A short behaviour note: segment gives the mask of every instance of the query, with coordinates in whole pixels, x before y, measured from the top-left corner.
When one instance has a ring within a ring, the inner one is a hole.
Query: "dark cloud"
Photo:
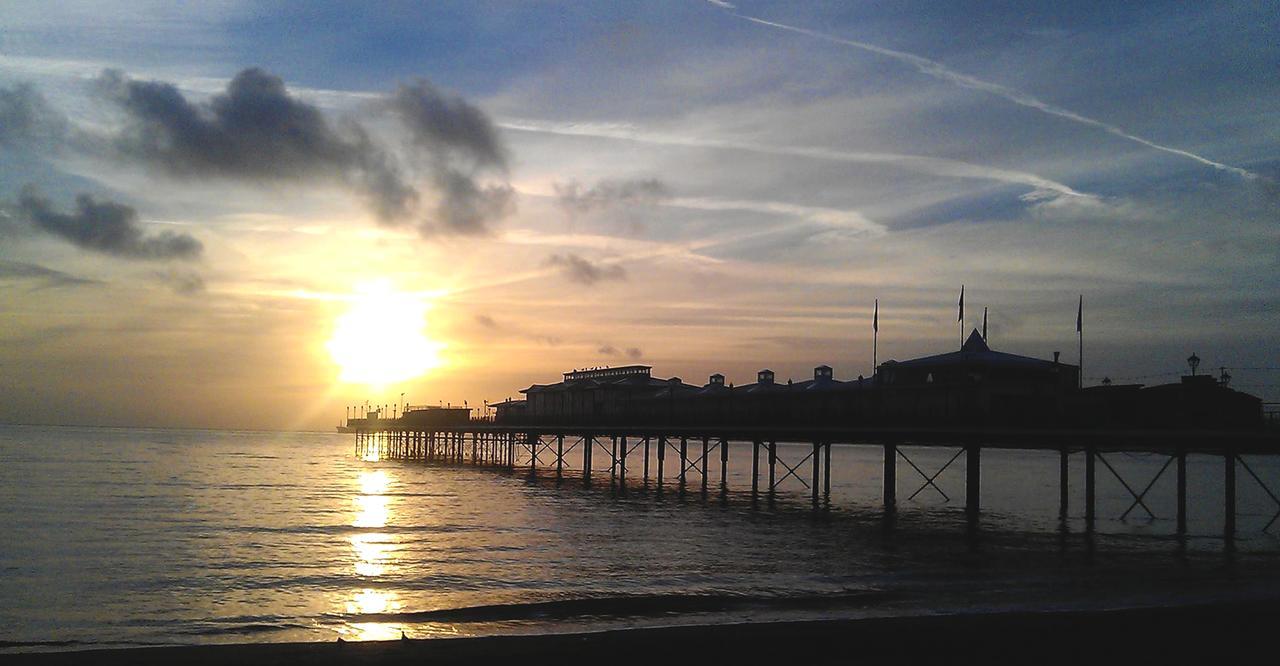
[[[483,314],[477,314],[474,318],[477,323],[486,328],[492,329],[496,329],[499,327],[496,321],[491,316]]]
[[[24,219],[39,229],[68,241],[81,248],[125,258],[151,260],[198,258],[202,251],[202,244],[192,236],[168,231],[150,235],[144,234],[139,225],[136,211],[128,206],[108,201],[99,201],[87,194],[80,194],[76,200],[76,211],[69,213],[57,212],[50,201],[42,197],[31,187],[23,188],[18,201],[18,211]]]
[[[546,264],[560,269],[563,274],[570,280],[587,285],[592,285],[600,281],[613,280],[621,280],[626,278],[626,272],[620,265],[604,266],[594,263],[575,254],[570,253],[566,254],[555,254],[547,259]]]
[[[65,133],[66,121],[60,114],[47,104],[42,95],[30,83],[20,83],[9,88],[0,87],[0,147],[10,148],[27,147],[45,147],[59,143]]]
[[[426,219],[420,224],[420,231],[427,234],[443,231],[456,234],[483,234],[489,231],[489,224],[510,214],[514,208],[514,190],[507,184],[480,185],[473,177],[452,169],[443,169],[436,175],[436,183],[439,194],[434,216]]]
[[[514,210],[514,191],[506,181],[507,161],[506,151],[493,124],[484,112],[461,98],[443,93],[423,79],[403,86],[388,98],[387,105],[407,129],[419,151],[413,155],[429,170],[439,198],[432,213],[420,223],[419,228],[425,234],[444,232],[460,234],[482,234],[487,232],[490,224],[507,216]],[[480,178],[487,172],[497,176],[500,182],[483,184]]]
[[[410,84],[402,85],[388,100],[389,105],[409,130],[416,144],[427,151],[435,159],[463,159],[477,167],[489,167],[505,171],[507,163],[506,152],[499,139],[494,125],[483,111],[461,98],[443,93],[423,79]]]
[[[354,187],[369,201],[371,209],[385,222],[407,216],[419,194],[402,177],[391,158],[375,144],[358,124],[348,121],[335,129],[317,108],[291,95],[280,78],[256,68],[242,70],[230,81],[224,93],[215,96],[207,105],[191,103],[172,83],[133,80],[116,70],[107,70],[96,81],[97,90],[127,113],[127,127],[112,136],[110,143],[117,154],[182,177],[212,176],[248,180],[306,180],[331,177]]]
[[[636,347],[629,347],[622,351],[610,344],[603,344],[596,351],[603,356],[615,357],[624,356],[629,359],[634,360],[642,359],[643,355],[642,350]]]
[[[193,296],[205,292],[206,284],[202,276],[194,271],[184,270],[168,270],[154,273],[155,278],[170,288],[176,293],[185,296]]]
[[[0,261],[0,280],[27,281],[34,282],[40,287],[48,287],[52,288],[94,285],[102,284],[100,281],[84,278],[35,264],[19,262]]]
[[[616,180],[603,180],[591,187],[586,187],[575,181],[553,184],[559,205],[572,214],[583,214],[618,205],[649,205],[670,197],[669,188],[661,181],[654,178],[648,179]]]
[[[332,123],[318,107],[292,95],[281,78],[258,68],[240,70],[221,93],[204,102],[191,100],[173,84],[162,81],[136,80],[117,70],[105,70],[93,83],[98,94],[123,112],[123,125],[104,132],[78,128],[68,133],[66,121],[48,105],[30,83],[0,89],[0,147],[58,143],[99,158],[142,165],[164,175],[179,178],[222,178],[252,183],[329,181],[342,184],[358,194],[381,223],[390,225],[413,224],[424,234],[481,234],[514,210],[515,193],[507,181],[507,152],[493,123],[483,111],[461,98],[443,93],[424,80],[403,86],[387,97],[382,107],[401,122],[411,138],[406,149],[388,150],[360,122],[347,118]]]

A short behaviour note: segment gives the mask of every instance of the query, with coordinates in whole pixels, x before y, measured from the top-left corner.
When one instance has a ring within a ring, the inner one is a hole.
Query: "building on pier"
[[[556,384],[536,384],[522,390],[527,400],[500,408],[496,418],[501,423],[604,425],[822,426],[839,427],[876,426],[1007,426],[1037,428],[1124,427],[1160,428],[1179,427],[1260,427],[1261,400],[1227,388],[1209,377],[1188,377],[1178,384],[1145,388],[1140,385],[1079,389],[1080,367],[1062,362],[1057,352],[1050,360],[992,350],[976,329],[958,351],[881,364],[873,376],[840,381],[830,365],[815,366],[811,380],[779,382],[771,369],[760,369],[753,383],[734,386],[721,373],[712,374],[705,385],[688,384],[676,377],[664,379],[652,376],[651,367],[639,365],[570,371]]]
[[[1147,387],[1141,384],[1106,384],[1083,389],[1074,397],[1072,412],[1078,415],[1081,425],[1092,427],[1132,426],[1146,428],[1234,429],[1250,429],[1263,427],[1263,405],[1260,398],[1232,389],[1214,377],[1207,375],[1182,376],[1180,382]]]
[[[992,351],[976,330],[960,351],[901,362],[887,361],[873,377],[839,381],[830,365],[815,366],[811,380],[779,382],[771,369],[760,369],[753,384],[726,385],[724,374],[713,374],[702,387],[685,383],[678,378],[653,378],[650,366],[638,365],[570,371],[556,384],[535,384],[521,391],[527,397],[524,406],[502,409],[499,422],[569,423],[703,423],[757,425],[819,424],[852,425],[905,421],[916,423],[960,423],[1008,422],[1012,419],[1060,420],[1066,395],[1075,390],[1079,368],[1068,364]]]
[[[526,416],[538,420],[578,420],[595,421],[616,419],[633,413],[639,409],[637,403],[640,398],[652,398],[662,389],[671,387],[673,382],[679,383],[679,379],[664,380],[651,377],[651,366],[630,365],[617,367],[576,370],[564,373],[562,381],[554,384],[535,384],[519,391],[525,395],[527,403]]]
[[[1067,398],[1075,392],[1079,382],[1079,366],[1062,363],[1056,353],[1052,361],[991,350],[979,332],[974,329],[960,350],[899,362],[891,360],[880,365],[879,372],[883,417],[891,421],[909,420],[917,424],[980,424],[992,422],[1008,425],[1034,425],[1057,424],[1064,420],[1067,410]]]
[[[401,417],[396,421],[397,425],[412,428],[418,428],[438,426],[463,425],[470,421],[470,409],[466,407],[444,406],[432,406],[428,405],[418,406],[408,405]]]

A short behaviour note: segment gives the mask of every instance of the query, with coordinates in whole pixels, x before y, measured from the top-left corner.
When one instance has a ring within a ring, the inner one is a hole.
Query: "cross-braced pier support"
[[[1076,453],[1083,454],[1083,517],[1090,534],[1098,517],[1098,466],[1127,492],[1132,502],[1114,519],[1127,520],[1138,509],[1157,520],[1150,497],[1166,474],[1176,477],[1176,533],[1184,538],[1188,531],[1189,456],[1211,456],[1222,462],[1222,535],[1227,548],[1233,548],[1237,530],[1237,488],[1241,470],[1263,490],[1278,509],[1261,529],[1268,532],[1280,518],[1280,500],[1245,456],[1265,456],[1280,453],[1280,443],[1262,438],[1220,433],[1206,442],[1160,433],[1135,446],[1128,439],[1109,439],[1086,433],[1068,437],[1049,434],[1044,442],[1028,441],[1025,432],[993,445],[988,432],[942,437],[936,432],[887,431],[859,437],[839,432],[814,432],[804,438],[793,432],[761,429],[755,433],[723,432],[713,429],[529,428],[483,425],[418,429],[399,425],[355,430],[355,454],[362,459],[418,460],[435,464],[466,464],[516,470],[518,465],[536,479],[541,469],[553,469],[557,480],[571,472],[569,454],[577,452],[584,484],[590,487],[597,469],[593,461],[597,448],[607,456],[611,485],[621,490],[655,481],[660,493],[669,479],[678,482],[681,493],[697,490],[704,499],[711,491],[712,458],[719,450],[719,481],[721,496],[728,501],[730,441],[751,442],[751,499],[754,506],[763,496],[771,505],[787,487],[801,486],[814,509],[830,506],[834,445],[865,444],[883,449],[883,507],[890,518],[899,505],[897,465],[900,458],[923,482],[905,499],[909,502],[927,490],[938,493],[946,502],[951,500],[938,479],[964,456],[965,512],[971,522],[981,514],[982,448],[1039,449],[1058,453],[1059,515],[1065,531],[1070,517],[1071,457]],[[1134,472],[1112,463],[1125,453],[1162,456],[1153,476],[1133,483]],[[944,448],[954,451],[940,468],[929,472],[916,463],[914,448]],[[674,480],[667,466],[668,453],[680,462]],[[642,455],[639,478],[633,478],[632,463],[636,454]],[[656,475],[651,476],[651,463],[656,457]]]

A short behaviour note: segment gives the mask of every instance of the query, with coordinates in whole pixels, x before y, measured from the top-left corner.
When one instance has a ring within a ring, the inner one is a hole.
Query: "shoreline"
[[[457,664],[516,658],[568,664],[643,660],[671,664],[731,660],[743,663],[848,663],[857,660],[879,663],[954,658],[1002,663],[1117,663],[1121,661],[1161,659],[1176,663],[1262,654],[1280,617],[1280,599],[1105,610],[1034,611],[679,626],[607,630],[597,632],[355,642],[257,643],[92,649],[57,652],[9,652],[3,661],[14,664],[237,664],[277,664],[416,663]]]

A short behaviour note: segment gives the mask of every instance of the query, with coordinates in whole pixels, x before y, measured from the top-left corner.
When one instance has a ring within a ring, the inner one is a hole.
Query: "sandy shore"
[[[576,664],[644,661],[656,664],[759,663],[919,663],[935,660],[1002,664],[1085,663],[1221,663],[1273,653],[1280,601],[1202,605],[1174,608],[990,614],[724,625],[625,630],[577,634],[349,643],[288,643],[194,646],[2,655],[2,661],[14,664],[292,664],[471,664],[517,659],[530,663]]]

